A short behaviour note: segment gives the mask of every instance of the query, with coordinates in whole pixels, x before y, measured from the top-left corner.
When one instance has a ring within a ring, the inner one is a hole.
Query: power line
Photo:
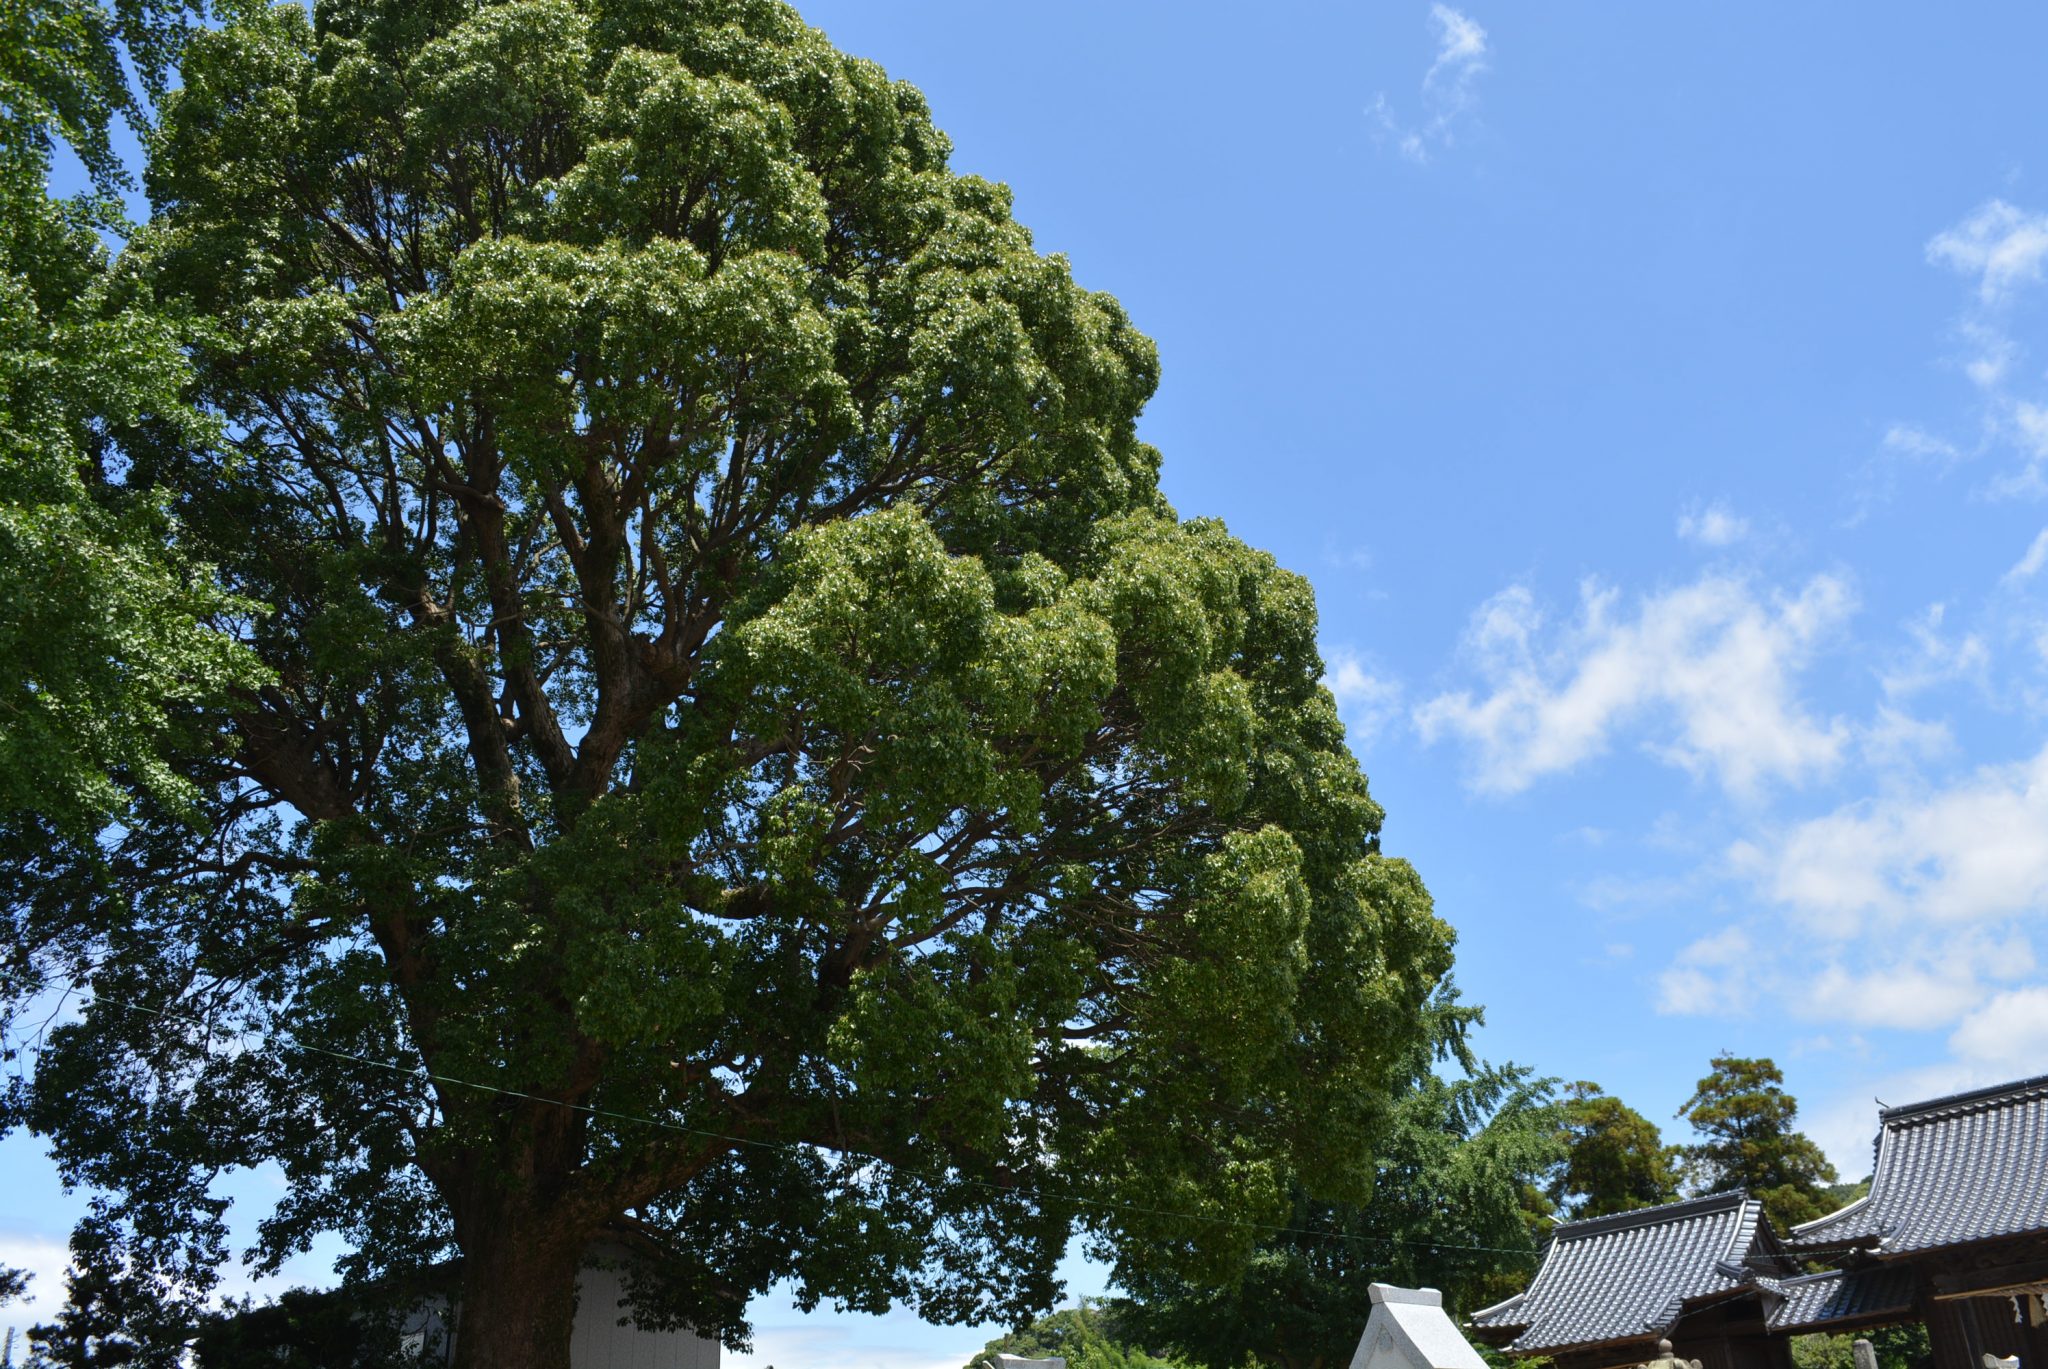
[[[1008,1185],[964,1175],[948,1176],[914,1169],[886,1157],[842,1146],[813,1146],[808,1143],[760,1140],[546,1096],[345,1051],[298,1041],[295,1050],[439,1084],[570,1110],[597,1118],[761,1150],[788,1152],[822,1149],[889,1168],[895,1172],[928,1182],[963,1184],[1007,1195],[1269,1233],[1342,1241],[1361,1241],[1426,1250],[1508,1254],[1530,1259],[1539,1252],[1529,1249],[1445,1242],[1417,1241],[1389,1236],[1266,1223],[1153,1207],[1070,1193],[1056,1193],[1027,1184]],[[213,1025],[199,1018],[72,987],[65,991],[84,1000],[213,1031]],[[1802,1248],[1796,1254],[1805,1257],[1859,1250],[1858,1246]]]

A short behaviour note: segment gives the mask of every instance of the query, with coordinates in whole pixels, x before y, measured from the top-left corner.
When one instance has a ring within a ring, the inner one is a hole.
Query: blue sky
[[[2048,13],[2036,7],[1778,6],[1379,3],[1357,6],[817,0],[800,8],[840,44],[923,86],[964,170],[1008,182],[1042,249],[1067,253],[1083,283],[1115,293],[1162,348],[1165,382],[1144,423],[1183,515],[1214,515],[1315,582],[1331,679],[1388,818],[1386,848],[1415,861],[1460,937],[1459,983],[1489,1011],[1482,1051],[1601,1085],[1664,1124],[1720,1049],[1776,1057],[1812,1131],[1850,1178],[1866,1173],[1877,1097],[1893,1103],[2048,1069],[2048,408],[2048,90],[2039,77]],[[769,1298],[752,1367],[958,1366],[981,1336],[893,1319],[798,1317]],[[52,1196],[1,1222],[0,1251],[61,1239],[73,1206]],[[49,1170],[19,1137],[0,1146],[15,1193],[49,1192]],[[1096,1291],[1100,1272],[1077,1263],[1075,1291]]]

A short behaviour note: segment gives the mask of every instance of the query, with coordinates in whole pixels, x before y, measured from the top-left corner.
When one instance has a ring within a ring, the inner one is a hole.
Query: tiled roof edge
[[[1825,1237],[1827,1228],[1844,1223],[1869,1204],[1878,1191],[1878,1180],[1886,1170],[1886,1152],[1892,1129],[1886,1126],[1880,1128],[1869,1189],[1864,1195],[1834,1212],[1794,1227],[1787,1235],[1787,1244],[1795,1248],[1808,1244],[1816,1237]]]
[[[1671,1203],[1562,1224],[1554,1228],[1551,1234],[1551,1244],[1633,1227],[1659,1224],[1663,1222],[1737,1208],[1749,1201],[1746,1191],[1738,1188]]]
[[[1885,1108],[1880,1111],[1881,1122],[1888,1127],[1893,1123],[1917,1120],[1927,1115],[1977,1107],[1996,1102],[2017,1101],[2033,1093],[2048,1093],[2048,1073],[2026,1079],[1988,1086],[1909,1104]]]
[[[1827,1236],[1826,1229],[1845,1222],[1870,1203],[1872,1194],[1868,1193],[1835,1212],[1794,1227],[1787,1239],[1787,1244],[1795,1250],[1811,1243],[1814,1238]]]
[[[1469,1315],[1468,1321],[1475,1325],[1484,1324],[1484,1319],[1506,1313],[1524,1300],[1528,1294],[1526,1290],[1488,1307],[1476,1310]],[[1501,1323],[1502,1326],[1513,1326],[1517,1323]]]

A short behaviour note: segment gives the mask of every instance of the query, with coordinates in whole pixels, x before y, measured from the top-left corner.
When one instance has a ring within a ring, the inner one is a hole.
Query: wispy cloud
[[[1727,547],[1743,540],[1749,535],[1750,527],[1748,520],[1737,515],[1721,500],[1702,507],[1696,505],[1681,513],[1677,525],[1678,536],[1683,540],[1709,548]]]
[[[2048,215],[2024,211],[2003,200],[1994,198],[1955,226],[1936,235],[1926,246],[1929,261],[1976,278],[1979,301],[1992,306],[2007,305],[2022,288],[2042,282],[2044,262],[2048,262]]]
[[[2048,528],[2044,528],[2033,540],[2020,560],[2004,574],[2001,583],[2008,586],[2016,586],[2031,580],[2048,564]]]
[[[2048,1060],[2048,986],[2034,985],[2002,992],[1981,1002],[1961,1022],[1948,1040],[1951,1051],[1963,1062],[1990,1067],[1994,1073],[2015,1076],[2037,1072],[2043,1060]]]
[[[1880,686],[1889,700],[1906,699],[1940,685],[1960,680],[1982,680],[1991,662],[1991,652],[1983,637],[1972,630],[1953,635],[1945,630],[1947,605],[1936,602],[1905,625],[1908,643],[1879,674]]]
[[[1483,792],[1512,794],[1603,753],[1624,730],[1634,730],[1647,753],[1698,776],[1714,778],[1729,793],[1752,798],[1769,782],[1798,783],[1834,768],[1852,732],[1844,722],[1814,717],[1798,696],[1797,680],[1819,643],[1854,612],[1854,594],[1841,578],[1820,574],[1793,593],[1764,592],[1740,576],[1709,575],[1687,585],[1643,598],[1630,608],[1617,590],[1586,582],[1575,621],[1552,632],[1532,592],[1514,585],[1480,606],[1467,632],[1466,650],[1485,682],[1484,689],[1444,692],[1418,706],[1413,719],[1425,742],[1448,738],[1463,742],[1474,755],[1473,784]]]
[[[1383,732],[1386,726],[1400,715],[1403,690],[1399,681],[1374,667],[1369,661],[1355,652],[1340,648],[1329,653],[1324,682],[1334,696],[1353,741],[1362,746],[1371,742]]]
[[[1739,843],[1731,853],[1737,867],[1751,874],[1760,892],[1817,931],[1842,940],[1904,924],[2001,925],[2019,916],[2048,914],[2048,748],[2023,762],[1982,767],[1944,787],[1855,803],[1789,827],[1775,837]]]
[[[2038,936],[2048,909],[2048,747],[2026,761],[1984,766],[1937,786],[1898,789],[1880,798],[1856,800],[1804,821],[1777,823],[1731,845],[1720,865],[1722,876],[1747,889],[1764,911],[1698,937],[1660,977],[1660,1009],[1680,1014],[1740,1017],[1759,1010],[1842,1028],[1948,1032],[1949,1061],[1921,1078],[1895,1080],[1894,1101],[2030,1071],[2048,1049],[2048,987],[2039,983]],[[1831,1149],[1848,1140],[1852,1115],[1843,1113]],[[1743,946],[1768,946],[1768,954],[1735,954]]]
[[[1370,111],[1383,138],[1392,142],[1402,156],[1418,164],[1427,164],[1436,153],[1455,145],[1460,125],[1477,105],[1476,81],[1488,69],[1489,47],[1486,30],[1462,12],[1440,2],[1432,5],[1429,19],[1437,33],[1437,52],[1421,81],[1420,95],[1422,110],[1420,121],[1411,125],[1398,116],[1385,92],[1379,92]]]
[[[1995,497],[2048,495],[2048,398],[2024,361],[2026,349],[2014,332],[2019,307],[2048,280],[2048,216],[1995,198],[1929,240],[1925,250],[1928,263],[1962,277],[1971,293],[1952,330],[1959,347],[1952,360],[1975,390],[1976,451],[2001,450],[2018,456],[2018,464],[1993,476],[1984,491]],[[1950,464],[1965,453],[1960,446],[1909,424],[1898,424],[1887,433],[1884,446],[1889,454]]]
[[[1883,445],[1887,451],[1912,458],[1946,464],[1959,459],[1963,454],[1954,444],[1913,424],[1894,423],[1887,430],[1883,439]]]

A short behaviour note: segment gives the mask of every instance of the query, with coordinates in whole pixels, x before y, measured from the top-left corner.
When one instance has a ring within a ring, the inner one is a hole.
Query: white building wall
[[[570,1369],[719,1369],[720,1347],[716,1341],[677,1331],[645,1331],[633,1326],[624,1303],[623,1271],[606,1263],[585,1268],[580,1280],[578,1308],[572,1334]]]

